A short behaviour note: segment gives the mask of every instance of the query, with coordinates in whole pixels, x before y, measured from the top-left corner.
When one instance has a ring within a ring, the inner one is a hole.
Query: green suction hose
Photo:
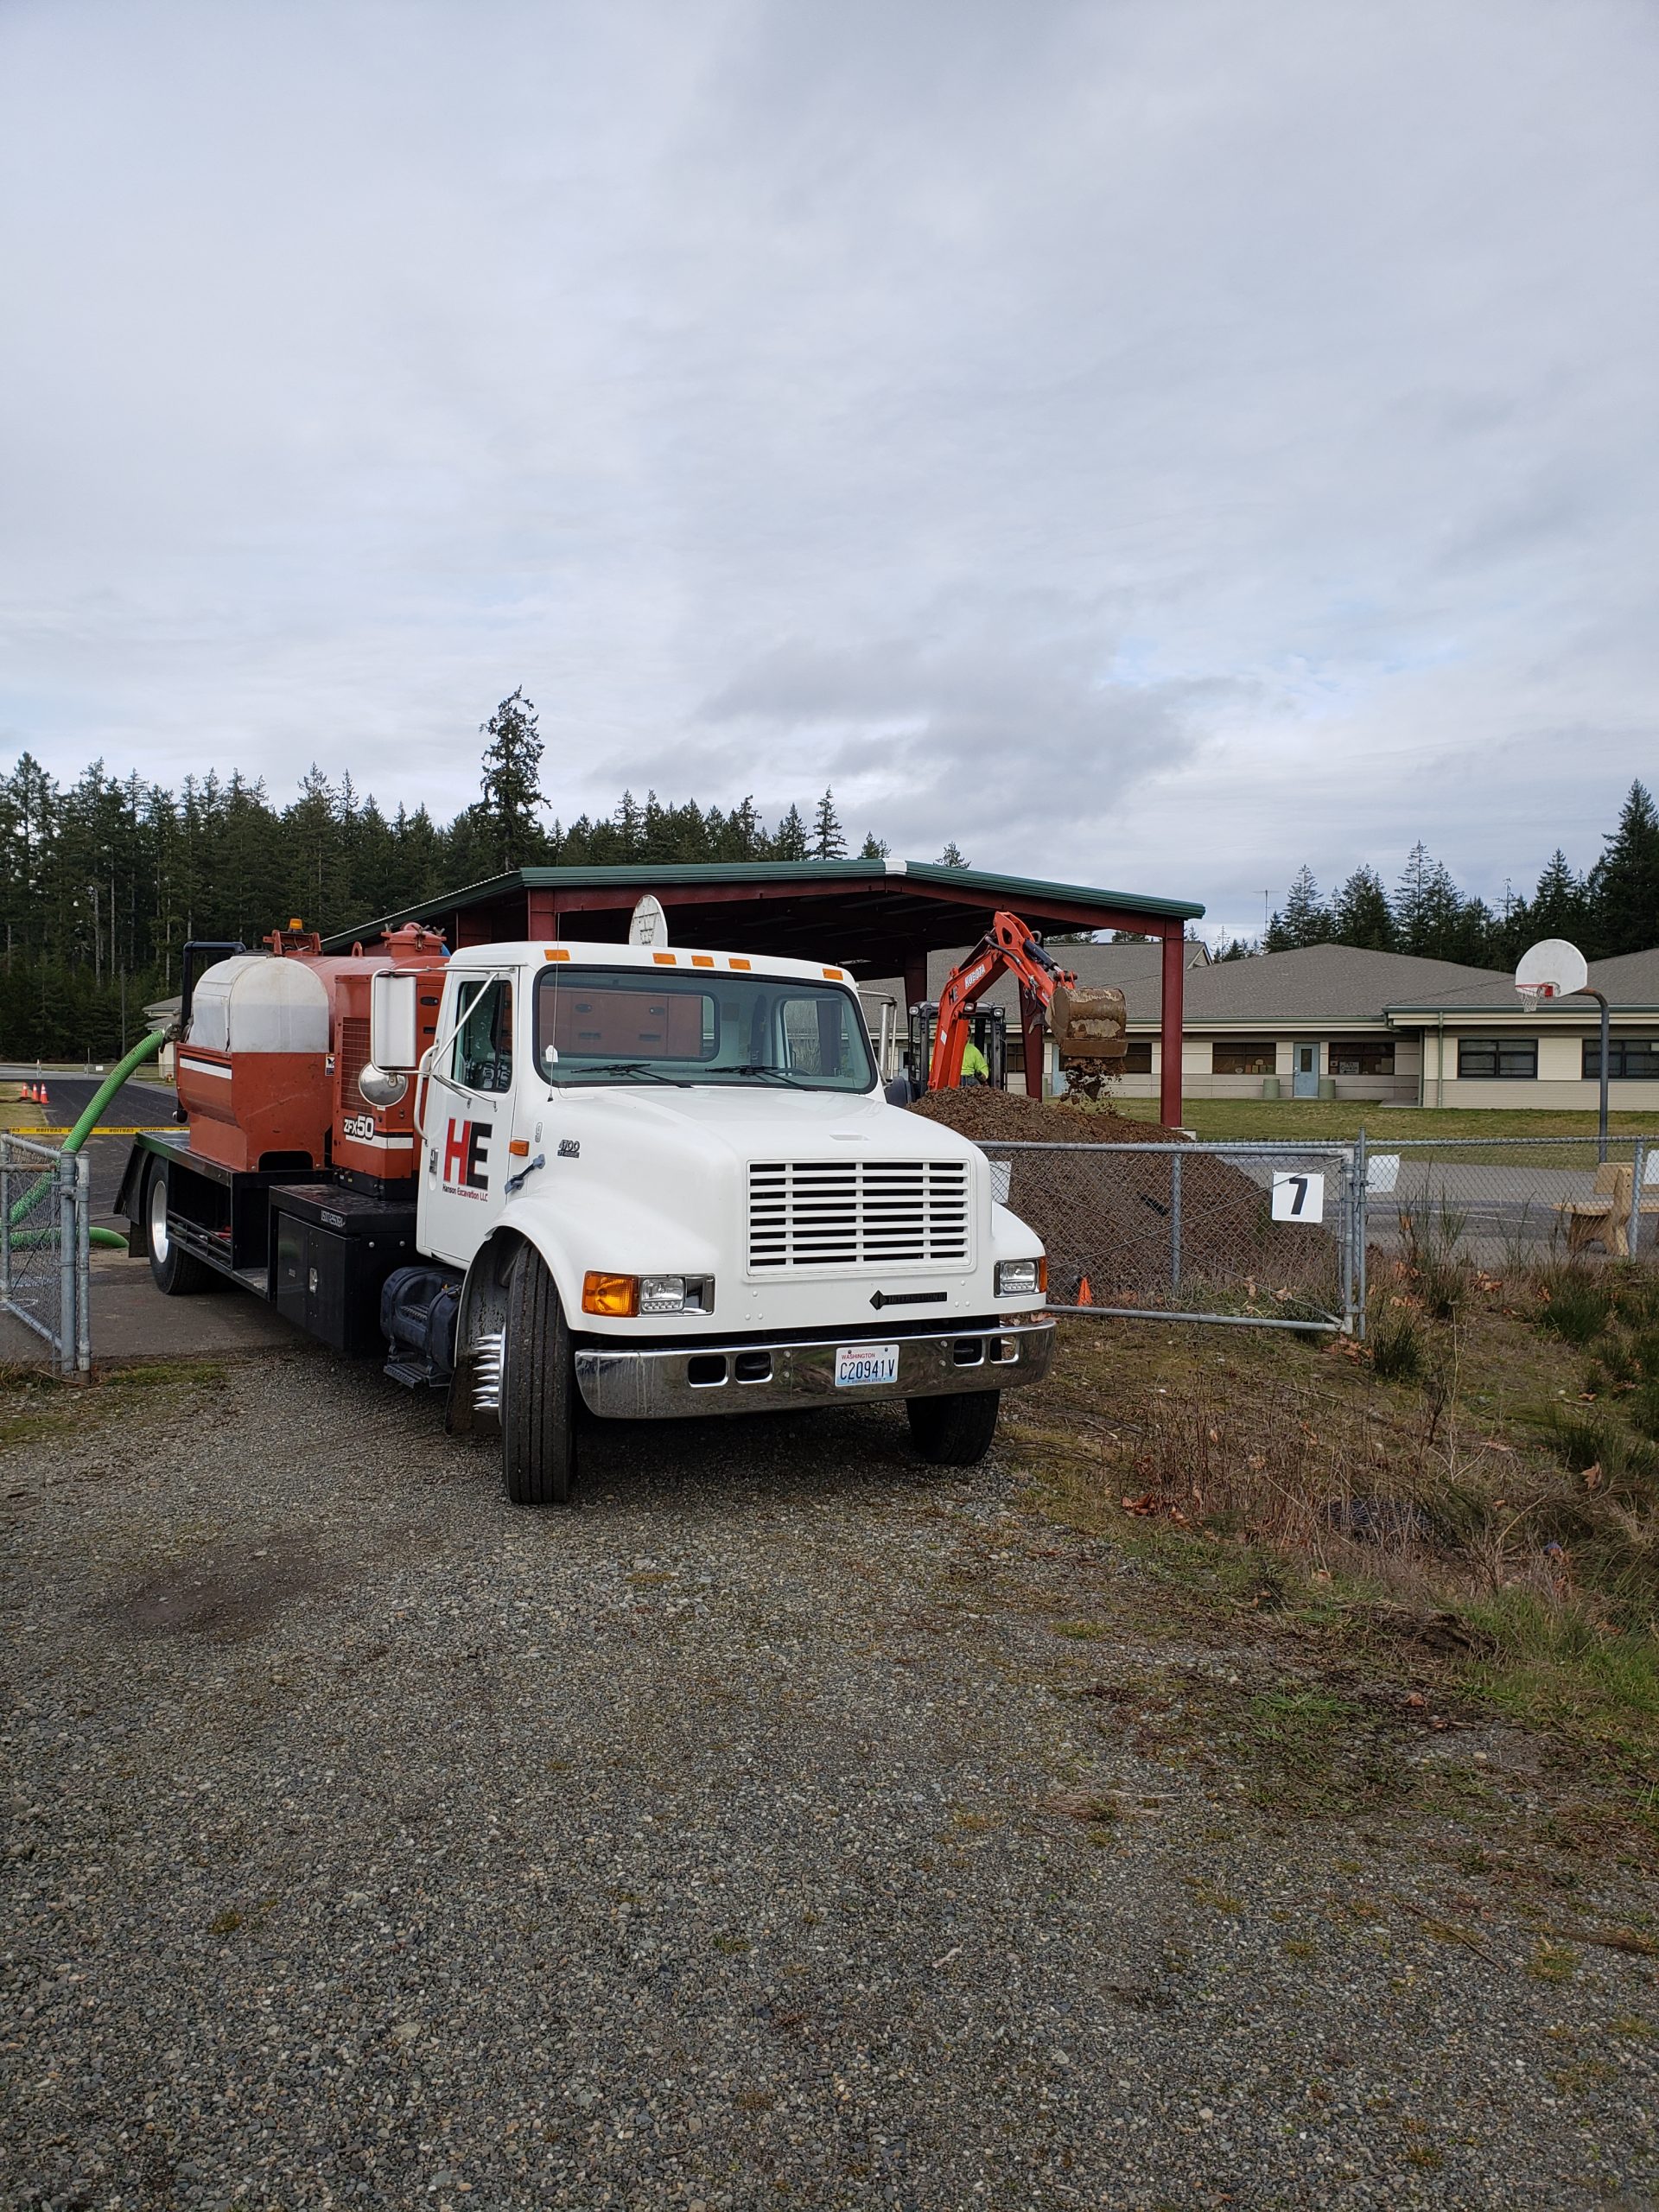
[[[166,1035],[163,1030],[149,1031],[106,1077],[63,1142],[62,1152],[76,1154],[130,1075],[159,1052]],[[10,1209],[9,1225],[20,1222],[51,1183],[51,1175],[41,1176]],[[102,1247],[127,1249],[127,1240],[113,1230],[95,1227],[89,1230],[90,1243]],[[55,1240],[55,1230],[21,1234],[11,1240],[19,1244]]]

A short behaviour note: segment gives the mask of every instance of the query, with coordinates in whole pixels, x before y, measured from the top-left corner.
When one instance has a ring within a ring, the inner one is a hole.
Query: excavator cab
[[[1001,1007],[980,1007],[967,1019],[970,1040],[986,1064],[987,1073],[979,1079],[995,1089],[1007,1089],[1007,1014]],[[911,1007],[909,1016],[909,1046],[906,1067],[913,1092],[919,1094],[928,1088],[937,1034],[939,1009],[937,1002],[928,1001]]]

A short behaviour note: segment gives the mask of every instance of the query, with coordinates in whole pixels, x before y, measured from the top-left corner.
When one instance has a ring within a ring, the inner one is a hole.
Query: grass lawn
[[[1363,1125],[1370,1138],[1493,1137],[1563,1137],[1597,1134],[1595,1110],[1424,1109],[1384,1105],[1375,1102],[1189,1098],[1183,1103],[1183,1124],[1204,1140],[1296,1139],[1352,1140]],[[1659,1110],[1610,1114],[1611,1132],[1659,1134]],[[1117,1100],[1115,1109],[1128,1118],[1157,1120],[1156,1101],[1139,1098]]]

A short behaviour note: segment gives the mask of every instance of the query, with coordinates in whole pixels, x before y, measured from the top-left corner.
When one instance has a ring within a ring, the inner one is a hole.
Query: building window
[[[1460,1079],[1528,1079],[1537,1077],[1537,1043],[1535,1039],[1482,1038],[1461,1038],[1458,1045],[1458,1075]]]
[[[1609,1081],[1625,1079],[1659,1080],[1659,1038],[1611,1038],[1609,1047]],[[1583,1041],[1582,1072],[1585,1078],[1599,1081],[1600,1070],[1599,1038]]]
[[[1332,1040],[1328,1046],[1328,1071],[1334,1076],[1392,1076],[1395,1071],[1395,1045],[1392,1037],[1350,1040]]]
[[[1149,1039],[1128,1039],[1124,1056],[1115,1064],[1116,1071],[1124,1074],[1150,1074],[1152,1068],[1152,1044]]]
[[[1217,1074],[1261,1076],[1273,1074],[1276,1068],[1276,1048],[1273,1040],[1232,1039],[1215,1040],[1212,1050],[1212,1071]]]

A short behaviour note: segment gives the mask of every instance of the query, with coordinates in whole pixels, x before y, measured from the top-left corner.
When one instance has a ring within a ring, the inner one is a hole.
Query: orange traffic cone
[[[1094,1302],[1089,1277],[1084,1274],[1080,1276],[1077,1297],[1077,1302],[1079,1306],[1091,1306]]]

